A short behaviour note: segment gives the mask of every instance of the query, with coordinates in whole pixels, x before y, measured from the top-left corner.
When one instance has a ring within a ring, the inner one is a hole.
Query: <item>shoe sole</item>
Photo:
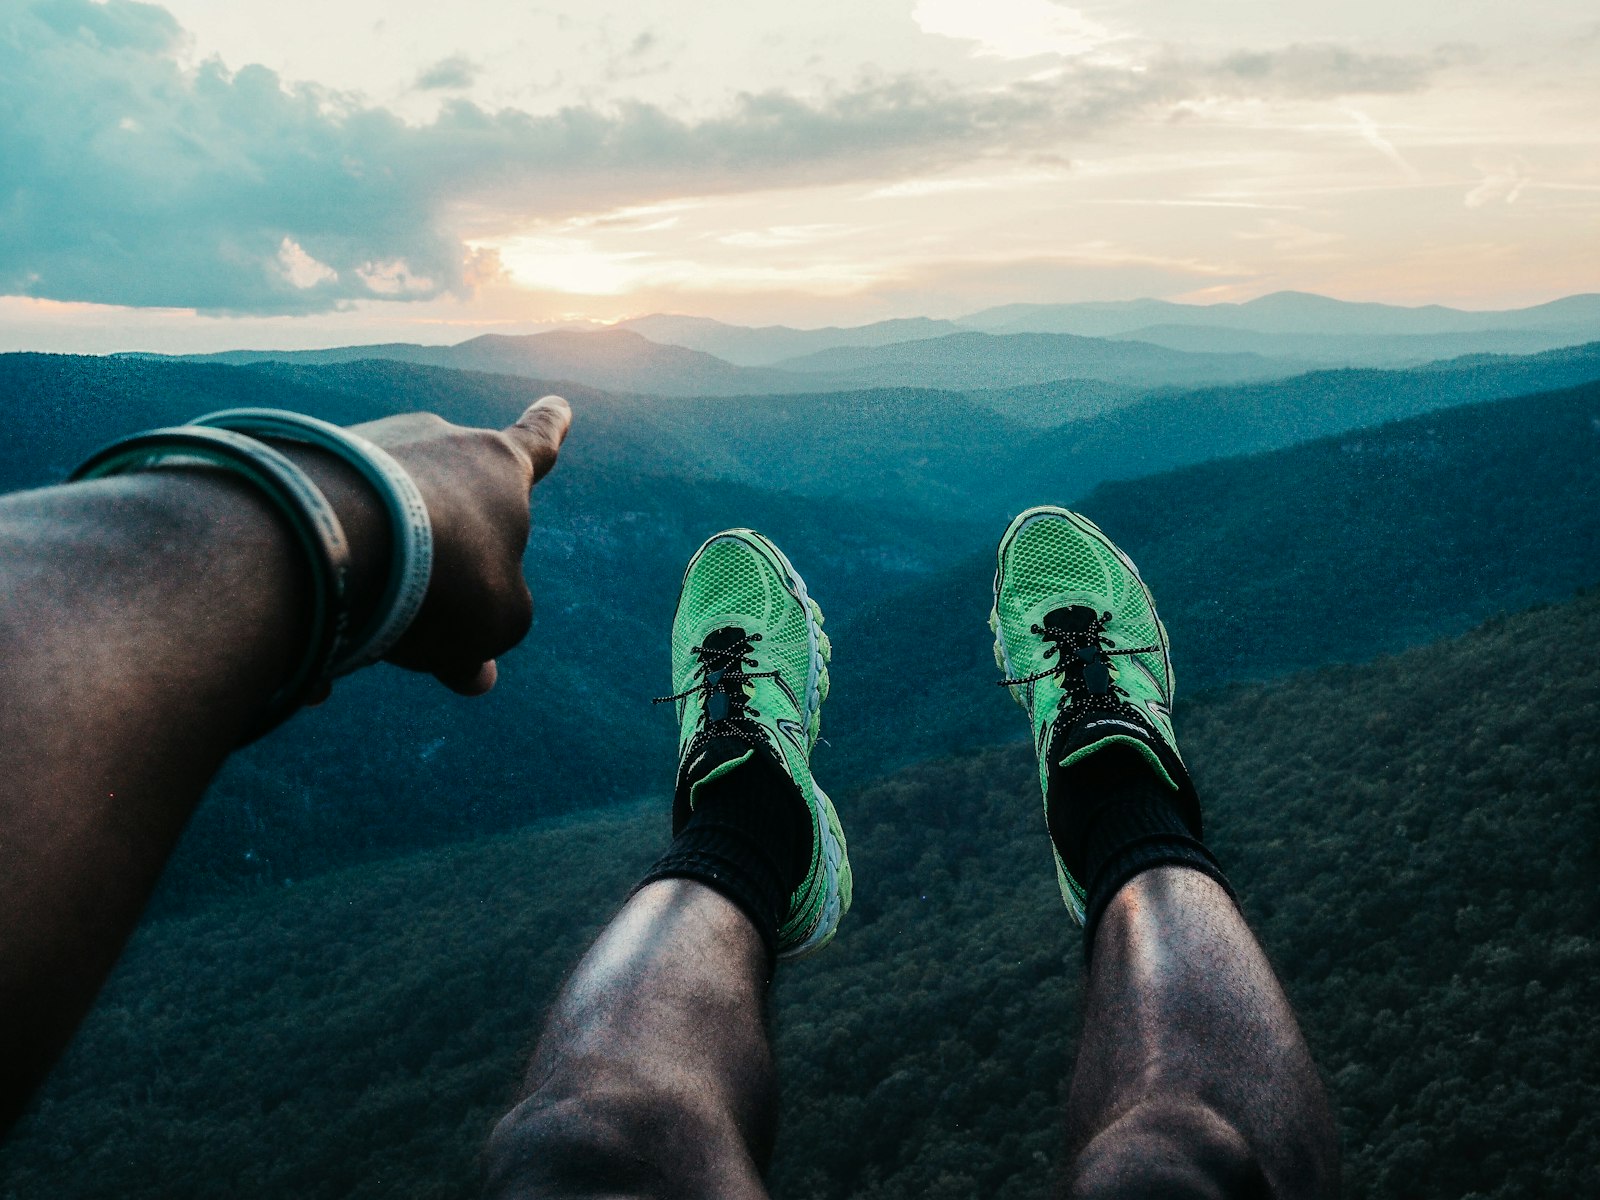
[[[831,644],[822,630],[823,615],[819,605],[810,597],[803,578],[780,548],[759,532],[738,527],[713,535],[697,550],[685,570],[679,597],[701,555],[714,542],[729,538],[745,542],[771,562],[787,592],[799,603],[805,612],[810,666],[804,703],[808,753],[814,748],[820,732],[820,713],[830,685]],[[814,832],[820,842],[825,891],[823,910],[813,931],[800,941],[779,951],[777,957],[788,962],[816,952],[833,939],[843,914],[850,906],[853,882],[843,830],[830,797],[813,777],[812,788],[818,805],[813,809]]]

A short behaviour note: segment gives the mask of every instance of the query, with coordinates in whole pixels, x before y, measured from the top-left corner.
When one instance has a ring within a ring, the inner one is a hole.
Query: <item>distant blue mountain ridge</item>
[[[1413,308],[1345,302],[1285,291],[1242,304],[1190,305],[1155,300],[1069,305],[1016,305],[975,313],[959,322],[914,318],[807,331],[780,326],[748,328],[701,318],[658,314],[600,328],[557,329],[525,335],[485,335],[450,347],[399,343],[310,350],[238,350],[189,358],[238,365],[267,361],[314,365],[380,359],[572,382],[615,391],[667,396],[792,394],[900,385],[963,390],[1018,388],[1069,380],[1121,389],[1124,397],[1152,388],[1199,387],[1282,378],[1324,366],[1412,366],[1473,353],[1530,354],[1600,339],[1600,295],[1582,295],[1520,310],[1473,312],[1436,306]]]

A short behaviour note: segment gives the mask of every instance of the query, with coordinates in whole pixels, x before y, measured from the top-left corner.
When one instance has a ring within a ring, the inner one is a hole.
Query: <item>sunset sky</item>
[[[743,323],[852,324],[907,314],[953,317],[998,303],[1154,297],[1236,301],[1290,287],[1355,300],[1508,308],[1600,288],[1600,12],[1591,0],[1346,0],[1336,5],[1289,0],[811,0],[807,3],[637,0],[165,0],[0,0],[0,349],[105,350],[337,345],[370,340],[458,341],[477,333],[534,331],[547,322],[675,310]]]

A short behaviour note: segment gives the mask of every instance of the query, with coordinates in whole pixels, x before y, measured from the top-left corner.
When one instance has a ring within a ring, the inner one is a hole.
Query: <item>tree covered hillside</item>
[[[1600,594],[1592,593],[1392,657],[1224,691],[1179,706],[1178,729],[1206,803],[1209,836],[1298,1007],[1341,1118],[1348,1194],[1378,1200],[1516,1200],[1593,1195],[1600,1189],[1600,835],[1600,657]],[[0,1153],[0,1197],[466,1197],[475,1195],[477,1150],[510,1099],[539,1013],[582,946],[666,839],[666,812],[656,807],[596,816],[337,874],[143,930],[32,1114]],[[1081,941],[1059,906],[1027,747],[1012,746],[920,765],[867,788],[824,774],[849,831],[858,901],[828,952],[782,972],[774,1005],[786,1116],[773,1181],[776,1195],[799,1198],[1044,1197],[1048,1192],[1080,1002]]]
[[[1600,342],[1526,357],[1476,356],[1404,371],[1352,370],[1320,371],[1270,383],[1179,392],[1156,396],[1083,421],[1064,424],[1033,439],[1009,481],[1009,495],[1018,499],[1044,494],[1075,498],[1107,480],[1127,480],[1212,459],[1287,447],[1316,438],[1456,406],[1567,388],[1600,379]]]
[[[1104,485],[1072,504],[1099,524],[1139,565],[1170,632],[1179,696],[1229,680],[1261,678],[1327,662],[1358,661],[1468,627],[1477,621],[1600,581],[1600,384],[1560,392],[1461,407],[1267,454],[1218,461],[1135,481]],[[887,597],[835,632],[836,684],[829,718],[847,770],[860,771],[1022,733],[1016,718],[987,703],[997,675],[985,620],[991,603],[993,550],[986,550],[899,595]],[[909,669],[929,656],[930,632],[936,637],[938,671]],[[1044,492],[1038,500],[1066,501],[1070,494]]]
[[[580,390],[571,394],[580,415],[560,466],[535,495],[535,534],[526,560],[537,612],[534,636],[505,660],[500,687],[489,702],[466,701],[408,673],[383,667],[340,683],[331,702],[232,760],[193,823],[159,902],[168,908],[219,891],[266,886],[374,855],[520,825],[540,814],[613,802],[670,784],[673,729],[648,702],[669,687],[664,637],[685,561],[709,531],[751,523],[771,533],[830,580],[829,605],[847,608],[923,576],[949,559],[950,547],[982,544],[978,525],[919,512],[916,520],[898,519],[880,503],[788,495],[725,481],[709,487],[676,423],[649,403]],[[15,404],[14,437],[2,443],[0,486],[31,486],[59,480],[74,463],[121,431],[180,422],[209,409],[238,405],[285,405],[347,423],[423,407],[465,423],[506,424],[545,389],[538,382],[384,363],[272,372],[201,364],[28,355],[0,356],[0,392]]]
[[[160,899],[167,912],[221,892],[268,887],[357,860],[518,826],[541,815],[660,793],[671,781],[674,728],[648,701],[668,688],[665,637],[684,561],[710,531],[751,524],[778,539],[804,573],[828,614],[837,650],[822,767],[866,779],[918,758],[1021,735],[1014,711],[996,705],[986,616],[993,544],[1010,509],[970,501],[988,479],[1021,490],[1004,457],[1030,445],[1013,426],[986,424],[977,405],[947,394],[899,390],[876,395],[655,402],[582,390],[571,394],[579,415],[561,465],[538,490],[528,568],[537,608],[534,636],[508,658],[494,697],[470,702],[388,667],[340,683],[332,701],[234,760],[196,816]],[[1565,594],[1600,577],[1597,387],[1450,410],[1375,431],[1105,487],[1079,503],[1131,552],[1153,584],[1173,633],[1180,688],[1371,655],[1467,626],[1493,612]],[[461,422],[505,423],[545,388],[540,382],[389,363],[250,369],[182,363],[0,355],[0,388],[16,403],[15,437],[0,449],[0,483],[46,483],[118,430],[174,422],[225,404],[285,404],[346,421],[425,406]],[[829,464],[838,458],[864,483],[858,496]],[[1041,485],[1019,504],[1074,495]]]
[[[787,494],[867,500],[890,507],[889,519],[911,515],[1002,522],[1041,496],[1080,497],[1104,481],[1130,479],[1219,458],[1276,449],[1355,429],[1453,407],[1561,389],[1600,379],[1600,343],[1521,358],[1478,356],[1406,371],[1321,371],[1273,383],[1165,391],[1133,403],[1127,388],[1065,380],[1025,388],[955,392],[901,386],[799,395],[705,396],[655,400],[578,390],[573,395],[585,459],[628,465],[645,474],[680,474],[696,480],[730,481]],[[474,419],[486,395],[506,395],[516,384],[506,377],[368,361],[332,367],[257,366],[254,370],[387,405],[438,407],[457,420],[492,421],[494,412]]]

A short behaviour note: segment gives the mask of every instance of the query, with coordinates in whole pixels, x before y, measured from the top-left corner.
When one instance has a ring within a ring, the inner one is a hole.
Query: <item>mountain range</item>
[[[1391,337],[1470,333],[1481,334],[1501,330],[1593,331],[1600,323],[1600,294],[1580,294],[1521,309],[1472,312],[1435,304],[1415,307],[1341,301],[1309,293],[1281,291],[1241,303],[1188,304],[1146,299],[1123,302],[1096,302],[1072,304],[1016,304],[987,309],[961,319],[960,324],[992,333],[1051,332],[1103,337],[1132,335],[1155,326],[1188,326],[1250,331],[1265,334]]]
[[[526,376],[639,394],[670,396],[724,396],[858,390],[899,385],[961,390],[1023,388],[1069,380],[1096,387],[1098,401],[1157,388],[1187,388],[1281,378],[1318,366],[1413,366],[1466,354],[1529,354],[1600,340],[1600,296],[1575,296],[1527,309],[1493,312],[1354,304],[1298,293],[1278,293],[1243,304],[1189,305],[1150,300],[1103,304],[1009,306],[977,313],[959,323],[914,317],[851,328],[739,327],[701,318],[657,314],[605,327],[562,328],[524,335],[486,335],[452,346],[388,344],[299,351],[241,350],[190,358],[239,365],[267,361],[320,365],[378,359]]]
[[[1600,378],[1600,343],[1531,356],[1467,358],[1409,371],[1321,371],[1262,384],[1117,395],[1101,402],[1074,383],[964,392],[908,388],[733,398],[687,397],[664,403],[539,380],[535,389],[569,391],[583,407],[576,453],[600,455],[618,471],[728,480],[771,491],[814,497],[840,496],[962,520],[1001,520],[1039,495],[1078,496],[1105,479],[1135,477],[1210,458],[1269,449],[1453,405],[1556,389]],[[503,377],[363,361],[324,368],[261,363],[252,369],[380,406],[399,396],[467,422],[509,421],[525,391]],[[503,394],[503,405],[485,410],[483,396]]]
[[[786,1110],[772,1177],[775,1193],[829,1200],[931,1197],[1039,1200],[1049,1192],[1082,997],[1081,950],[1056,897],[1024,719],[997,683],[987,617],[996,537],[1019,506],[1057,500],[1088,514],[1140,564],[1171,634],[1178,689],[1175,723],[1205,804],[1207,834],[1301,1017],[1338,1112],[1350,1193],[1385,1200],[1583,1196],[1600,1190],[1600,983],[1600,748],[1600,595],[1600,341],[1508,357],[1497,339],[1583,327],[1594,297],[1577,297],[1473,332],[1453,310],[1352,311],[1292,295],[1216,310],[1208,327],[1148,306],[1098,306],[1099,333],[1008,331],[1006,323],[1066,321],[1060,313],[997,311],[987,332],[914,323],[870,332],[651,327],[484,342],[444,366],[366,347],[241,362],[0,354],[0,490],[51,483],[111,436],[237,404],[291,407],[346,424],[421,408],[467,424],[503,425],[546,390],[568,395],[577,419],[557,470],[537,488],[527,568],[536,623],[490,696],[470,701],[388,666],[341,681],[331,700],[233,758],[194,815],[147,920],[69,1055],[0,1156],[0,1198],[475,1195],[475,1154],[512,1094],[539,1013],[588,939],[666,842],[675,728],[649,700],[669,689],[666,636],[684,560],[716,528],[754,524],[784,546],[828,614],[834,681],[814,765],[844,816],[856,875],[856,903],[828,954],[780,976],[771,1000]],[[1470,353],[1403,369],[1321,369],[1243,381],[1152,384],[1162,365],[1226,364],[1227,355],[1165,351],[1113,322],[1155,320],[1213,347],[1238,334],[1253,370],[1277,347],[1453,339]],[[783,348],[777,367],[644,340],[643,331]],[[1069,360],[1107,375],[1007,383],[1031,361],[1050,371]],[[685,395],[633,386],[674,364]],[[776,395],[717,391],[763,374],[780,380]],[[956,390],[908,384],[933,377],[974,381]],[[605,368],[612,387],[573,378]]]
[[[1322,372],[1277,384],[1152,396],[1112,412],[1039,431],[1006,422],[973,395],[900,389],[851,394],[662,401],[566,387],[578,417],[559,469],[538,489],[528,570],[537,610],[535,637],[507,658],[493,704],[470,703],[388,667],[342,682],[331,702],[233,761],[196,819],[163,901],[180,907],[215,892],[304,876],[335,864],[658,791],[670,775],[672,730],[648,706],[668,676],[662,643],[683,561],[711,530],[751,524],[775,537],[812,581],[838,645],[829,738],[818,765],[865,776],[930,753],[1015,735],[1015,714],[996,698],[983,623],[993,540],[1012,511],[1044,499],[1082,504],[1144,564],[1168,611],[1185,688],[1374,653],[1593,581],[1598,553],[1584,539],[1600,508],[1592,450],[1593,388],[1526,398],[1600,375],[1600,356],[1576,350],[1525,359],[1471,361],[1413,372]],[[48,483],[120,429],[173,423],[225,404],[280,404],[346,422],[422,407],[470,424],[506,424],[550,383],[392,362],[234,367],[176,361],[0,356],[0,389],[13,398],[15,437],[0,445],[0,485]],[[1516,560],[1520,537],[1539,549],[1533,565],[1504,573],[1482,567],[1474,554]],[[1341,602],[1350,564],[1373,559],[1357,605]],[[1254,610],[1295,619],[1269,634],[1238,626]],[[1388,430],[1355,430],[1421,412]],[[483,756],[484,738],[516,752]],[[309,799],[339,793],[339,806]]]
[[[486,335],[447,347],[396,344],[299,351],[236,351],[188,357],[188,361],[241,365],[269,362],[315,365],[384,360],[523,376],[657,396],[730,396],[861,390],[869,387],[1002,388],[1071,378],[1116,383],[1134,389],[1275,378],[1294,373],[1302,364],[1250,354],[1198,354],[1139,343],[1051,334],[995,335],[967,332],[881,346],[829,348],[766,368],[738,366],[699,351],[652,342],[630,329],[578,332],[560,330],[520,336]]]

